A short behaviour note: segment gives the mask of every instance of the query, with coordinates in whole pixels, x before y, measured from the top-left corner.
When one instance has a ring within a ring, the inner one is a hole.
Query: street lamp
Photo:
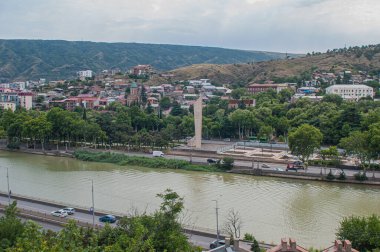
[[[10,205],[11,204],[11,200],[10,195],[11,194],[10,190],[9,186],[10,188],[9,183],[9,175],[8,166],[7,169],[7,182],[8,196],[8,204]]]
[[[216,219],[217,231],[216,236],[217,234],[217,243],[219,246],[219,233],[218,218],[218,209],[219,211],[218,204],[218,200],[212,200],[215,201],[216,205]]]
[[[92,205],[91,209],[92,215],[92,226],[94,230],[95,226],[95,215],[94,200],[94,190],[93,179],[88,178],[86,179],[91,180],[91,184],[92,200]]]

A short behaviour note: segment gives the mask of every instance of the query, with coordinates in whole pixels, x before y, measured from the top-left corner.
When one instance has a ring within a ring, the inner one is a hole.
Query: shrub
[[[229,157],[225,157],[221,160],[223,161],[218,162],[217,166],[219,166],[217,167],[223,170],[231,170],[233,168],[234,160],[233,158]]]
[[[330,180],[334,180],[335,178],[335,177],[332,173],[332,172],[331,168],[328,174],[327,173],[326,179]]]
[[[342,171],[337,178],[339,180],[346,180],[346,176],[344,172]]]
[[[356,173],[355,176],[354,174],[355,180],[362,181],[368,180],[368,177],[367,177],[365,172],[358,172],[360,173]]]
[[[7,147],[7,148],[12,149],[20,149],[20,143],[18,142],[12,142],[8,144]]]

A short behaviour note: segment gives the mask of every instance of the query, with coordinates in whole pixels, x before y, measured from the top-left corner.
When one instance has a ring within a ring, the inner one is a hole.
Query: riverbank
[[[178,169],[192,171],[220,172],[223,170],[219,169],[214,165],[203,165],[191,164],[190,162],[182,160],[166,159],[158,157],[156,158],[139,157],[135,156],[129,156],[122,154],[118,153],[104,152],[93,152],[81,150],[76,150],[73,155],[77,159],[82,161],[101,162],[116,164],[123,166],[126,165],[141,166],[150,168],[173,169]]]
[[[128,165],[141,166],[149,168],[176,169],[192,171],[213,172],[226,172],[226,171],[219,169],[214,165],[192,164],[188,161],[184,160],[170,159],[157,158],[138,156],[134,156],[134,153],[117,152],[105,150],[79,150],[59,151],[48,151],[24,149],[12,150],[0,146],[0,150],[15,152],[20,152],[24,153],[41,155],[69,157],[84,161],[110,163],[120,165]],[[360,181],[355,180],[354,177],[348,177],[344,180],[328,180],[324,175],[313,173],[273,171],[270,171],[262,169],[253,169],[235,165],[233,169],[227,172],[255,176],[275,177],[289,179],[306,180],[310,180],[329,183],[352,184],[380,186],[380,179],[369,177],[368,180]],[[193,156],[196,157],[195,152]]]

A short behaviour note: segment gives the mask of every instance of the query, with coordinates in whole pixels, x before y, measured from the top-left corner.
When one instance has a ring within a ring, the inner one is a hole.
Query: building
[[[278,94],[281,90],[289,88],[287,84],[259,84],[253,83],[255,84],[250,84],[247,89],[248,92],[252,94],[260,93],[261,92],[265,92],[269,90],[270,89],[271,89],[275,90]]]
[[[289,238],[289,243],[288,243],[286,238],[282,238],[280,244],[267,250],[267,252],[308,252],[308,250],[298,245],[297,244],[295,240],[296,239]]]
[[[256,103],[256,100],[254,99],[250,99],[238,100],[232,99],[228,101],[228,108],[231,109],[235,109],[239,108],[239,105],[243,105],[243,103],[245,107],[255,107]]]
[[[351,98],[357,100],[364,97],[369,97],[373,98],[374,96],[374,92],[373,88],[365,85],[353,85],[346,84],[342,85],[333,85],[326,88],[326,94],[336,94],[340,96],[345,99],[349,99]]]
[[[152,73],[153,73],[153,69],[151,65],[138,65],[134,67],[133,67],[131,71],[129,72],[132,74],[137,76],[148,75]]]
[[[339,240],[336,240],[333,246],[330,247],[323,250],[323,252],[358,252],[358,250],[352,248],[352,245],[350,241],[348,240],[344,240],[343,242]]]
[[[28,110],[32,109],[33,103],[33,93],[29,92],[22,92],[18,93],[19,100],[19,104],[21,108],[26,108],[24,109]]]
[[[140,103],[141,99],[141,91],[138,86],[134,81],[130,86],[130,93],[127,95],[126,102],[127,105],[130,106],[133,104],[137,104]]]
[[[93,77],[93,71],[91,70],[86,70],[82,71],[78,71],[77,74],[80,79],[91,78]]]

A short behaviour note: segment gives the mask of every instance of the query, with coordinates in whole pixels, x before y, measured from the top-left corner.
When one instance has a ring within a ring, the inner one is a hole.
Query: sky
[[[210,46],[251,50],[303,53],[344,47],[349,46],[375,44],[380,43],[380,0],[132,0],[0,0],[0,39],[58,39],[75,41],[130,42]]]

